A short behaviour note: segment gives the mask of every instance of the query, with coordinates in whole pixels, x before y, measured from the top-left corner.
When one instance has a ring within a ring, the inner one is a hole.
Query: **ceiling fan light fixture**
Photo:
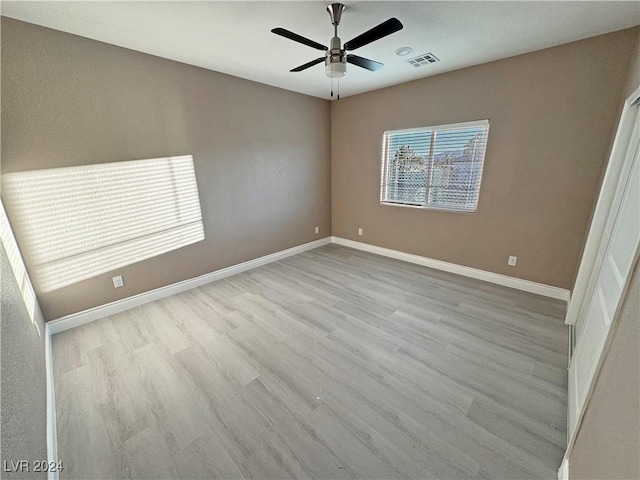
[[[333,62],[331,63],[326,63],[325,70],[326,75],[331,78],[340,78],[346,75],[346,64],[342,62]]]

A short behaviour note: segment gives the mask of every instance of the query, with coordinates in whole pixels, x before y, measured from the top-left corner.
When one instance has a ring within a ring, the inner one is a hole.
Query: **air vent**
[[[427,53],[420,55],[407,60],[405,61],[414,67],[420,67],[426,65],[435,63],[439,61],[437,57],[431,53]]]

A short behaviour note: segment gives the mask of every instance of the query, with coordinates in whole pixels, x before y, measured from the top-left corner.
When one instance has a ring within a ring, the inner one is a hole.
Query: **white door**
[[[634,261],[638,253],[640,241],[640,109],[636,104],[629,113],[634,115],[632,132],[611,205],[608,212],[589,278],[588,286],[576,322],[576,343],[569,367],[569,438],[572,438],[579,423],[595,380],[609,334],[611,324],[616,315],[625,292]]]

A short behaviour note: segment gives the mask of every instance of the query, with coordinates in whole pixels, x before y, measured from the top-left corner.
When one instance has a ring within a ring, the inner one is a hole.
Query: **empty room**
[[[387,1],[75,2],[5,1],[1,2],[1,320],[0,324],[1,478],[94,479],[640,479],[640,1]]]

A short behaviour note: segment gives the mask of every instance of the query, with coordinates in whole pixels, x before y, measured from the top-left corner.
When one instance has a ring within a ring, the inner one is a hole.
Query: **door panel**
[[[624,278],[629,273],[625,270],[630,268],[634,249],[634,243],[638,237],[640,230],[640,216],[638,213],[640,210],[640,176],[638,173],[639,163],[636,158],[634,169],[631,176],[631,180],[627,194],[628,196],[620,213],[620,228],[611,242],[611,258]],[[638,151],[635,156],[638,157]]]
[[[607,326],[610,322],[603,299],[602,290],[598,287],[585,324],[585,331],[589,331],[589,335],[584,335],[578,347],[581,356],[580,361],[574,362],[574,380],[576,391],[572,397],[576,402],[576,411],[580,411],[585,400],[589,386],[589,380],[597,366],[598,354],[604,343]]]
[[[571,437],[577,426],[595,380],[609,334],[611,324],[621,303],[628,278],[640,245],[640,140],[637,134],[632,137],[632,142],[629,146],[612,206],[607,218],[589,284],[590,296],[585,297],[576,325],[577,341],[569,368],[569,433]],[[640,129],[640,116],[636,106],[635,129]]]
[[[584,297],[580,296],[580,300],[576,300],[576,305],[570,303],[569,310],[578,312],[575,316],[575,331],[576,347],[583,333],[590,304],[589,300],[593,297],[602,267],[606,262],[605,258],[611,249],[615,250],[616,265],[622,277],[627,276],[619,267],[628,263],[629,245],[621,246],[622,251],[617,251],[616,247],[611,247],[613,229],[620,215],[625,216],[622,221],[622,225],[630,225],[629,230],[634,231],[633,224],[637,225],[640,221],[636,209],[635,218],[633,208],[624,211],[620,210],[624,194],[629,192],[637,196],[629,200],[629,205],[637,205],[640,186],[638,184],[637,177],[638,171],[632,174],[633,164],[637,165],[637,161],[640,145],[640,109],[637,105],[633,109],[634,122],[631,132],[631,136],[625,152],[626,159],[620,169],[615,190],[600,237],[584,292]],[[624,242],[623,238],[627,238],[627,241],[633,242],[633,234],[631,237],[621,237],[617,242]],[[630,179],[635,182],[633,186],[628,183]],[[585,267],[581,264],[581,270]]]

